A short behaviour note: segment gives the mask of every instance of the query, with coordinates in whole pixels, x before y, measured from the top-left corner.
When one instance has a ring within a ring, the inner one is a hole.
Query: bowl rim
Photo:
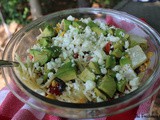
[[[84,104],[78,103],[70,103],[54,100],[47,98],[35,92],[22,83],[17,76],[15,76],[18,81],[24,89],[28,93],[33,97],[39,98],[37,99],[39,100],[48,103],[51,105],[62,107],[71,108],[85,109],[96,108],[101,108],[105,107],[105,108],[114,106],[119,104],[123,104],[123,103],[131,100],[134,99],[133,96],[136,97],[140,94],[141,94],[145,91],[152,85],[154,84],[157,79],[156,78],[158,77],[160,69],[160,67],[157,65],[154,72],[152,74],[149,78],[149,79],[143,86],[124,96],[113,100],[111,101],[107,101],[95,103],[94,102],[94,106],[92,103],[82,103]],[[57,17],[62,15],[60,14],[67,14],[73,12],[73,13],[80,12],[87,12],[92,13],[97,12],[106,13],[123,16],[124,17],[138,23],[139,24],[146,28],[146,30],[149,30],[156,38],[160,37],[160,35],[151,27],[145,23],[141,21],[136,17],[126,13],[126,12],[119,11],[110,9],[98,8],[76,8],[72,9],[64,10],[49,14],[50,15],[46,15],[33,21],[26,26],[24,27],[16,33],[15,34],[11,39],[7,45],[6,48],[11,44],[12,40],[14,40],[17,36],[22,34],[29,30],[35,26],[40,25],[38,24],[43,24],[44,19],[46,20],[50,20],[53,16]],[[5,48],[2,59],[4,59],[4,57],[6,53],[6,49]],[[5,75],[4,70],[2,67],[2,72],[4,76],[4,78],[6,78]],[[11,90],[16,96],[20,96],[12,90]],[[160,39],[157,39],[157,41],[160,45]],[[149,84],[151,80],[153,81],[152,84]],[[159,55],[158,58],[158,62],[160,58],[160,56]],[[125,97],[126,99],[126,101],[122,101],[124,100]],[[13,68],[12,71],[14,72]],[[160,49],[158,49],[159,50],[160,52]],[[16,75],[15,72],[14,74]],[[10,86],[9,88],[11,88]],[[139,94],[137,94],[138,92]],[[160,87],[159,88],[160,90]]]

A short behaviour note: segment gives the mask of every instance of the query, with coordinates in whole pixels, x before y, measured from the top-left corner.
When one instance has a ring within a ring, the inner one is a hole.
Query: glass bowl
[[[47,15],[36,20],[32,22],[23,28],[15,34],[10,40],[5,49],[2,59],[6,60],[15,61],[15,53],[19,54],[21,58],[25,57],[27,49],[35,43],[37,37],[40,33],[39,27],[40,29],[48,22],[53,24],[53,25],[60,21],[64,18],[66,18],[71,15],[77,18],[82,18],[91,17],[92,19],[96,19],[104,21],[108,16],[108,20],[114,21],[115,19],[122,23],[121,28],[128,30],[130,26],[135,26],[134,30],[128,31],[134,34],[138,34],[143,37],[145,36],[148,41],[149,47],[149,51],[153,51],[153,55],[151,59],[151,63],[149,67],[146,71],[144,76],[140,87],[134,91],[124,96],[110,101],[95,103],[87,103],[83,104],[69,103],[53,100],[49,99],[38,94],[31,89],[19,79],[15,72],[15,68],[8,67],[1,69],[6,83],[14,95],[22,101],[28,104],[35,109],[40,110],[53,115],[69,118],[97,118],[101,117],[114,115],[126,111],[139,105],[152,97],[160,88],[159,83],[160,85],[159,73],[160,75],[160,67],[159,63],[160,59],[160,37],[158,33],[152,28],[147,24],[135,17],[126,13],[109,9],[91,8],[77,8],[75,9],[66,10]],[[129,27],[125,26],[125,24],[129,24]]]

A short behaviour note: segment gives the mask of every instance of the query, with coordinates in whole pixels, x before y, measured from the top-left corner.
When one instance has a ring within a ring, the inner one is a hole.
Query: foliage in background
[[[78,3],[77,2],[78,0],[39,0],[40,5],[42,10],[42,14],[45,15],[53,12],[67,9],[74,8],[78,7]],[[84,0],[79,0],[81,1],[82,1]]]
[[[98,3],[101,7],[106,8],[112,8],[113,7],[121,1],[123,0],[91,0],[93,4],[94,3]]]
[[[2,13],[6,23],[8,24],[12,22],[10,21],[14,21],[20,24],[24,24],[22,25],[29,23],[31,21],[30,16],[29,0],[0,0],[1,8]]]
[[[44,15],[57,11],[71,8],[82,7],[91,7],[93,3],[96,3],[100,5],[100,7],[107,8],[113,8],[117,3],[121,1],[122,0],[57,0],[39,0],[40,5],[42,10],[42,14]],[[0,0],[1,10],[4,17],[6,23],[8,24],[14,21],[20,24],[24,25],[30,22],[32,17],[31,16],[30,8],[29,3],[30,0]],[[0,22],[1,24],[1,19]]]

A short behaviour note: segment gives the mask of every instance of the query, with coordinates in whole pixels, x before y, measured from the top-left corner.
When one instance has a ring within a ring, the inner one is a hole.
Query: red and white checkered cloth
[[[0,91],[0,120],[69,120],[69,119],[51,115],[45,113],[41,111],[38,111],[29,106],[29,105],[22,102],[17,98],[13,95],[11,91],[6,87],[1,90]],[[140,106],[125,112],[120,114],[109,117],[99,118],[94,120],[135,120],[144,120],[144,118],[136,118],[137,114],[148,114],[149,110],[149,109],[151,105],[152,100],[151,99],[146,102],[140,105]],[[90,119],[93,120],[95,119]]]
[[[10,90],[5,87],[0,92],[0,120],[69,120],[69,119],[51,115],[45,113],[41,111],[38,111],[29,106],[30,105],[25,104],[18,99],[12,94]],[[94,120],[145,120],[146,118],[144,117],[140,118],[136,116],[138,115],[143,114],[148,114],[149,112],[150,107],[153,100],[154,99],[149,99],[149,100],[137,107],[133,109],[120,114],[109,117],[107,117],[96,119]],[[109,24],[111,25],[115,25],[117,27],[125,29],[128,32],[136,34],[140,34],[141,36],[146,37],[146,34],[135,25],[126,21],[126,20],[119,18],[114,18],[108,15],[105,21]]]

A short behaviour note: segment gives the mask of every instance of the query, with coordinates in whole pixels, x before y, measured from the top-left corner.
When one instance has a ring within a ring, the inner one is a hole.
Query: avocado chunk
[[[122,51],[123,50],[124,42],[125,41],[120,40],[117,42],[113,42],[113,47],[114,49],[118,49]]]
[[[63,30],[65,31],[69,30],[69,27],[72,23],[72,21],[64,19],[63,20],[63,28],[64,26]]]
[[[138,45],[137,45],[133,47],[128,49],[128,52],[127,50],[129,57],[130,57],[133,69],[137,68],[138,67],[142,64],[147,60],[147,56],[146,55],[143,51],[141,47]]]
[[[30,49],[29,53],[34,57],[34,62],[39,62],[41,66],[42,65],[43,65],[50,60],[52,59],[50,58],[57,58],[61,53],[61,48],[57,46],[53,46],[52,48],[46,48],[42,49],[42,51],[34,49]]]
[[[47,48],[53,53],[51,53],[51,57],[54,58],[60,57],[59,56],[62,52],[62,51],[61,47],[57,46],[52,46],[51,48]]]
[[[94,87],[94,91],[96,95],[97,96],[102,99],[104,100],[108,99],[106,97],[99,89],[95,88]]]
[[[115,76],[116,78],[116,72],[110,69],[108,69],[107,72],[108,75],[114,78]]]
[[[127,81],[124,79],[125,80],[121,80],[117,82],[117,90],[120,92],[124,92]]]
[[[42,36],[45,37],[52,37],[56,35],[54,34],[56,34],[54,29],[51,25],[47,25],[42,32]]]
[[[114,29],[109,28],[107,31],[107,33],[113,35],[114,33]]]
[[[96,34],[100,35],[102,33],[104,35],[108,34],[107,33],[107,31],[105,31],[100,28],[99,27],[97,24],[92,21],[91,21],[87,24]]]
[[[107,55],[106,58],[106,65],[105,63],[106,68],[111,68],[115,66],[116,65],[116,61],[115,57],[111,55]]]
[[[116,36],[121,38],[125,36],[125,31],[122,29],[118,28],[115,30],[115,34],[114,32],[115,36]]]
[[[103,80],[99,83],[98,88],[99,89],[103,91],[105,93],[106,93],[111,99],[116,91],[116,83],[114,79],[115,78],[110,77],[112,76],[105,75],[102,79]]]
[[[94,73],[92,72],[87,68],[85,68],[81,73],[79,76],[80,79],[85,82],[88,80],[93,80],[94,82],[95,78],[96,78]]]
[[[123,54],[121,50],[118,48],[116,49],[114,49],[111,54],[115,56],[116,58],[120,58]]]
[[[50,42],[51,44],[51,38],[47,37],[43,37],[39,39],[38,39],[37,43],[42,47],[46,47],[49,46]]]
[[[86,26],[86,24],[81,21],[73,21],[72,24],[73,26],[79,29],[81,28],[85,28]]]
[[[123,66],[126,64],[130,64],[131,66],[131,61],[129,57],[121,57],[120,61],[120,65]]]
[[[91,28],[94,27],[98,27],[98,25],[92,21],[89,21],[87,25]]]
[[[75,79],[77,77],[76,72],[76,67],[72,65],[74,63],[70,62],[66,62],[68,63],[63,64],[58,70],[55,75],[55,77],[56,77],[64,81],[65,82]]]
[[[44,65],[50,58],[49,59],[49,54],[50,54],[52,53],[48,51],[48,53],[47,53],[44,51],[39,51],[34,49],[30,49],[30,53],[33,57],[34,58],[34,62],[39,62],[41,66],[42,65]]]
[[[107,33],[107,32],[98,27],[92,27],[91,29],[96,33],[99,35],[101,34],[106,35]]]
[[[129,34],[129,45],[130,47],[134,47],[134,46],[138,45],[144,50],[146,50],[148,48],[147,41],[147,40],[139,36],[131,34]]]
[[[88,65],[91,71],[96,74],[100,74],[101,72],[99,66],[97,62],[90,62],[89,65]]]

